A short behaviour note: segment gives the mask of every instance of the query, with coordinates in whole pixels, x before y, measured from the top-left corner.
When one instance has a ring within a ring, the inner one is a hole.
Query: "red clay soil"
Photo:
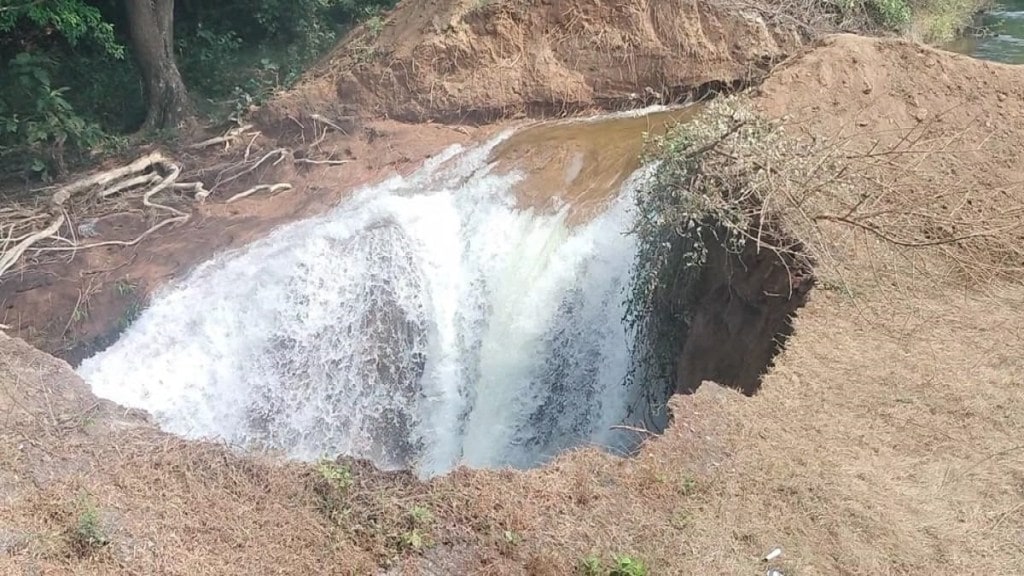
[[[436,120],[454,123],[479,123],[520,116],[563,115],[590,109],[627,109],[653,103],[667,103],[739,85],[761,76],[775,62],[794,51],[805,39],[795,21],[765,22],[766,7],[728,2],[647,0],[636,2],[602,2],[598,0],[543,0],[482,2],[478,0],[406,0],[381,20],[362,26],[307,76],[305,83],[263,111],[264,118],[279,118],[310,110],[333,118],[365,113],[408,121]]]

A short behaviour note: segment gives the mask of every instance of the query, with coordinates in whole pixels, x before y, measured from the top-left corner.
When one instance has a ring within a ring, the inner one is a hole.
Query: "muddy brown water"
[[[585,221],[602,211],[609,200],[615,197],[626,178],[640,167],[647,138],[665,134],[672,126],[689,121],[700,111],[699,104],[642,114],[616,115],[587,120],[571,120],[541,123],[521,129],[494,149],[492,157],[500,171],[517,170],[526,175],[515,189],[521,207],[555,211],[568,205],[568,222],[573,224]]]

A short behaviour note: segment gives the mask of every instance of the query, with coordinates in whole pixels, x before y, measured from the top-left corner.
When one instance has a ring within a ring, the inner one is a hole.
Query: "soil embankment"
[[[445,2],[405,2],[376,26],[364,26],[319,66],[297,90],[268,109],[266,117],[280,117],[296,110],[315,110],[326,115],[368,113],[406,121],[435,121],[476,124],[524,116],[559,116],[591,110],[617,110],[677,102],[741,86],[762,76],[771,66],[807,41],[807,28],[786,17],[767,23],[765,14],[754,5],[703,1],[682,3],[655,0],[635,2],[566,1],[488,2],[460,0]]]

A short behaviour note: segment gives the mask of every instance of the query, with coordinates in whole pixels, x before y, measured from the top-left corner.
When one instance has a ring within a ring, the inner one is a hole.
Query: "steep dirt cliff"
[[[710,247],[707,264],[696,287],[691,287],[699,296],[677,360],[675,389],[680,393],[692,393],[707,380],[737,389],[749,395],[758,391],[762,378],[792,333],[792,325],[798,310],[806,304],[815,281],[813,271],[807,262],[750,244],[739,254],[730,253],[720,245]]]

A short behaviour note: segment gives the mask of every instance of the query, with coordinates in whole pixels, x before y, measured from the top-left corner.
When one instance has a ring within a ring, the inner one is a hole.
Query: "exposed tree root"
[[[268,185],[264,184],[255,186],[247,190],[234,195],[226,200],[225,203],[229,204],[259,192],[264,191],[269,191],[271,194],[292,189],[292,185],[288,183],[277,183],[279,184]]]
[[[61,211],[47,227],[26,237],[11,249],[5,251],[0,259],[0,275],[5,272],[35,243],[47,238],[54,236],[66,220],[64,213]]]
[[[299,158],[294,161],[297,164],[320,165],[328,165],[332,166],[337,165],[343,165],[351,162],[351,160],[332,160],[328,159],[324,160],[316,160],[304,158]]]
[[[243,169],[237,171],[234,166],[224,170],[218,177],[216,182],[211,188],[212,191],[219,187],[254,171],[266,162],[273,158],[272,166],[277,165],[287,157],[289,153],[287,149],[283,148],[278,148],[267,153],[254,163],[248,166],[243,165]]]
[[[38,243],[49,239],[64,240],[58,236],[58,232],[69,220],[67,207],[75,197],[86,196],[100,200],[138,189],[143,189],[142,201],[144,206],[173,214],[134,240],[128,241],[128,245],[136,243],[156,229],[175,222],[184,222],[189,218],[189,214],[176,208],[151,200],[155,195],[173,185],[181,172],[180,167],[159,153],[151,153],[136,160],[125,166],[98,173],[72,182],[57,189],[51,196],[49,204],[50,220],[46,227],[36,230],[34,223],[39,215],[30,215],[10,224],[8,239],[4,241],[0,255],[0,275],[9,270],[30,250],[38,252],[48,250],[78,250],[96,246],[96,244],[81,245],[76,241],[66,241],[71,245],[58,247],[36,247]],[[20,231],[26,228],[32,231],[13,239],[15,229]],[[184,186],[196,187],[195,182]]]
[[[182,176],[182,167],[158,152],[147,154],[126,165],[87,176],[57,188],[51,195],[47,203],[35,206],[10,206],[0,209],[0,278],[26,256],[48,252],[71,252],[105,246],[133,246],[160,229],[189,221],[192,212],[157,197],[162,193],[170,191],[189,196],[194,203],[204,202],[215,190],[254,172],[262,166],[274,166],[288,159],[295,163],[335,165],[345,161],[326,160],[292,159],[290,150],[279,148],[269,151],[254,161],[250,161],[250,152],[258,132],[253,135],[252,125],[243,125],[228,131],[223,135],[194,144],[189,149],[201,149],[222,144],[227,145],[249,141],[242,161],[222,165],[209,189],[201,180],[178,181]],[[115,197],[125,198],[140,198],[143,206],[164,217],[135,238],[84,243],[77,238],[71,215],[77,212],[72,206],[98,201],[108,201]],[[291,183],[281,182],[273,184],[258,184],[229,197],[225,202],[231,203],[261,192],[275,193],[292,189]],[[59,232],[67,225],[71,233],[63,235]]]
[[[158,230],[170,225],[186,221],[187,217],[178,216],[165,219],[152,226],[138,236],[131,240],[117,240],[103,241],[85,244],[68,246],[63,246],[41,247],[34,250],[38,252],[64,252],[82,250],[108,246],[120,246],[125,247],[134,246]]]
[[[231,129],[226,132],[221,136],[208,139],[188,146],[189,149],[202,149],[216,145],[223,144],[225,149],[229,147],[234,143],[240,141],[250,133],[253,132],[253,124],[245,124]],[[253,138],[260,133],[256,132]]]

